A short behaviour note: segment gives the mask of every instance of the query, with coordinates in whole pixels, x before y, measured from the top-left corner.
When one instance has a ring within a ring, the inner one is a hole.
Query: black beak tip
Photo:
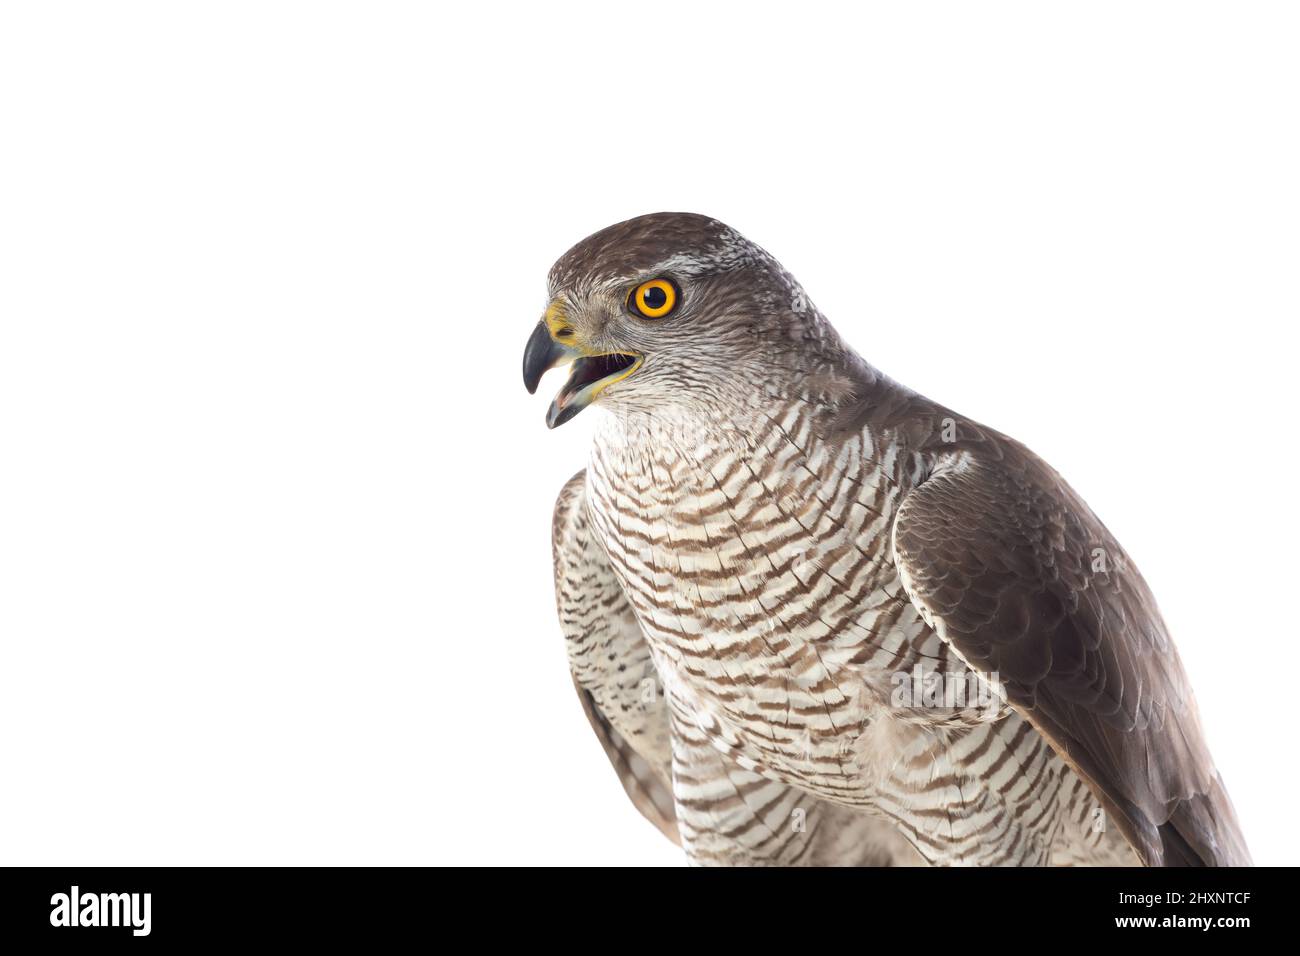
[[[536,360],[535,356],[526,351],[523,361],[523,382],[529,394],[535,394],[544,371]]]
[[[575,404],[571,404],[563,408],[559,407],[557,403],[552,403],[545,418],[548,429],[557,428],[573,418],[581,411],[583,406]]]
[[[528,393],[534,394],[544,373],[553,366],[562,353],[560,349],[552,339],[545,324],[540,322],[530,337],[525,350],[522,363],[523,380]]]

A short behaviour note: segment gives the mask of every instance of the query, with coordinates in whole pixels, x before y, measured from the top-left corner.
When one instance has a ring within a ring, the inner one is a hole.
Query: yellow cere
[[[572,329],[569,325],[561,302],[557,299],[550,304],[546,310],[544,317],[544,321],[553,339],[561,340],[572,335]]]

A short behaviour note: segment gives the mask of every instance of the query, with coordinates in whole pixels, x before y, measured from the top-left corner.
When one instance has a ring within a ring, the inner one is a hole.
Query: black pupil
[[[644,291],[642,295],[644,304],[646,308],[652,311],[662,308],[667,303],[667,294],[663,288],[656,286]]]

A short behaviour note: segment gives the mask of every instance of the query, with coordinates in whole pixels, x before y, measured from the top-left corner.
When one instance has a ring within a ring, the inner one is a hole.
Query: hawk
[[[1207,750],[1191,688],[1153,596],[1121,545],[1062,477],[1019,442],[949,410],[885,376],[854,353],[775,258],[721,222],[695,214],[659,213],[610,226],[572,247],[549,272],[549,304],[525,348],[522,376],[531,393],[549,368],[572,365],[545,418],[555,428],[593,404],[601,406],[587,464],[560,492],[552,520],[557,611],[579,699],[633,803],[698,865],[1246,865],[1251,861],[1228,794]]]

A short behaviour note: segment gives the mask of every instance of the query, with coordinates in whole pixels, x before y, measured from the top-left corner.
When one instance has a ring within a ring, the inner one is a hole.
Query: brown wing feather
[[[575,680],[574,684],[583,708],[597,737],[600,741],[626,793],[639,812],[673,842],[680,845],[681,841],[677,826],[673,798],[666,784],[648,763],[622,737],[600,710],[593,696]]]
[[[635,615],[600,546],[592,539],[585,504],[585,474],[580,472],[563,486],[553,513],[553,555],[557,609],[578,697],[594,731],[634,806],[674,843],[680,844],[671,785],[668,702],[658,689],[657,673]],[[646,694],[646,680],[653,682],[654,693]]]
[[[997,674],[1011,702],[1086,779],[1147,865],[1248,865],[1251,861],[1231,804],[1204,741],[1191,688],[1150,590],[1113,537],[1061,477],[1025,448],[1000,435],[976,428],[975,435],[904,499],[894,526],[895,557],[910,597],[936,629],[977,670]]]

